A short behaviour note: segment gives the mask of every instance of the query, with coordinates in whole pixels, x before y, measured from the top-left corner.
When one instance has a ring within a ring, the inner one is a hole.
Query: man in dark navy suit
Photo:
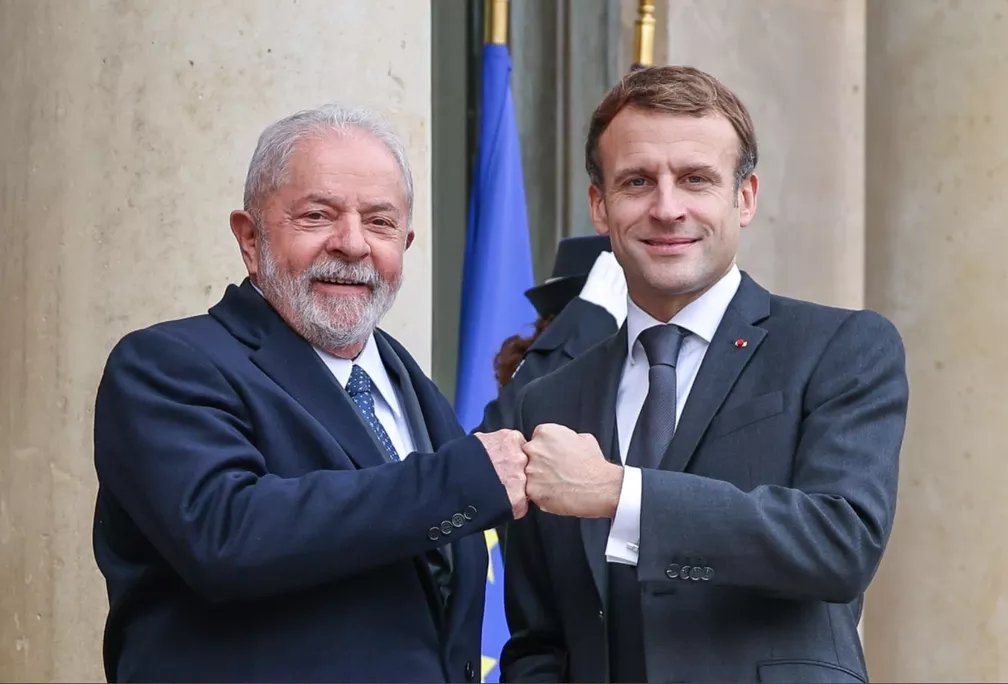
[[[110,606],[103,650],[110,681],[475,681],[478,675],[487,556],[482,530],[525,514],[523,437],[513,430],[465,437],[450,406],[401,345],[376,327],[400,288],[404,250],[411,244],[412,180],[402,144],[382,121],[365,111],[331,105],[285,118],[264,130],[249,167],[243,209],[232,213],[231,225],[250,276],[239,286],[230,286],[208,315],[164,323],[126,335],[110,355],[97,395],[94,440],[99,487],[94,526],[95,557],[107,581]]]
[[[509,526],[505,566],[506,609],[511,635],[500,660],[503,681],[636,682],[859,682],[867,676],[857,628],[864,592],[876,570],[892,528],[896,499],[898,461],[909,399],[903,348],[897,329],[877,313],[839,309],[772,295],[736,266],[740,231],[751,223],[757,206],[757,146],[751,117],[739,98],[711,75],[689,67],[650,67],[630,72],[607,95],[592,116],[586,147],[590,208],[597,232],[608,236],[626,276],[629,297],[626,322],[618,332],[546,377],[530,383],[517,398],[516,425],[526,434],[528,515]]]

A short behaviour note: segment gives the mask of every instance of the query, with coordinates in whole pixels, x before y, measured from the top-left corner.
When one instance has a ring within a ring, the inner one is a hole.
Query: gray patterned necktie
[[[666,324],[652,327],[640,333],[639,338],[649,362],[649,388],[635,427],[627,453],[626,465],[648,468],[658,468],[665,453],[670,446],[675,429],[676,417],[676,365],[683,338],[689,333],[676,325]]]

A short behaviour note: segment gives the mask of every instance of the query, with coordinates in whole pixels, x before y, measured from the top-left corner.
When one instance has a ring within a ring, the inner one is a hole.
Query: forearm
[[[865,590],[879,562],[890,529],[884,522],[863,513],[850,501],[838,495],[812,494],[782,487],[762,486],[745,493],[727,482],[688,474],[645,471],[642,508],[638,574],[641,581],[682,585],[705,583],[746,588],[780,597],[841,602],[851,601]],[[683,567],[699,566],[700,580],[682,578]]]
[[[408,559],[464,535],[490,527],[508,515],[511,507],[491,468],[475,437],[450,443],[435,454],[414,454],[404,461],[361,470],[321,470],[296,478],[283,478],[239,468],[226,468],[193,476],[185,485],[153,472],[139,480],[105,478],[109,490],[176,571],[195,589],[212,600],[242,599],[281,594],[350,576],[387,564]],[[429,530],[458,515],[469,516],[460,527],[434,541],[428,535]],[[142,494],[159,486],[161,490],[155,495]]]

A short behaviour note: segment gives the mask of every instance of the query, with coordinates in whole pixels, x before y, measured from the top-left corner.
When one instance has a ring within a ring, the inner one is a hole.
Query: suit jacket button
[[[714,569],[708,566],[704,568],[704,571],[702,577],[702,581],[708,581],[712,579],[714,575]]]
[[[455,513],[451,518],[451,522],[454,527],[458,528],[462,527],[466,520],[461,513]]]
[[[473,519],[477,513],[477,508],[471,505],[465,508],[463,512],[463,517],[467,520],[473,520]]]
[[[672,564],[667,567],[665,572],[666,576],[670,579],[677,579],[679,575],[680,566],[677,564]]]
[[[686,580],[690,577],[691,566],[687,565],[683,565],[680,569],[679,576],[681,579]]]
[[[690,573],[690,580],[695,581],[699,581],[701,578],[703,573],[703,569],[699,566],[693,566]]]
[[[427,537],[432,541],[437,541],[440,537],[440,531],[438,527],[432,527],[428,530]]]
[[[475,672],[471,661],[466,661],[464,668],[464,674],[466,681],[470,682],[475,681]]]
[[[440,524],[440,530],[442,534],[446,535],[450,535],[453,531],[453,527],[451,523],[447,519]]]

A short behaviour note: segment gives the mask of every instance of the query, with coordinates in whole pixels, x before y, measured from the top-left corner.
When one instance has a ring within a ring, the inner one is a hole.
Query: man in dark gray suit
[[[751,222],[757,208],[757,150],[751,117],[736,96],[712,76],[688,67],[654,67],[632,72],[613,88],[593,114],[586,146],[591,214],[598,232],[610,236],[614,253],[625,271],[629,296],[627,322],[615,335],[524,390],[518,401],[518,425],[526,436],[528,516],[511,527],[506,562],[506,608],[512,635],[501,656],[502,678],[507,681],[723,681],[808,682],[864,681],[867,673],[856,628],[866,588],[879,564],[894,518],[898,462],[908,397],[902,342],[894,326],[876,313],[832,308],[771,295],[735,264],[740,231]]]

